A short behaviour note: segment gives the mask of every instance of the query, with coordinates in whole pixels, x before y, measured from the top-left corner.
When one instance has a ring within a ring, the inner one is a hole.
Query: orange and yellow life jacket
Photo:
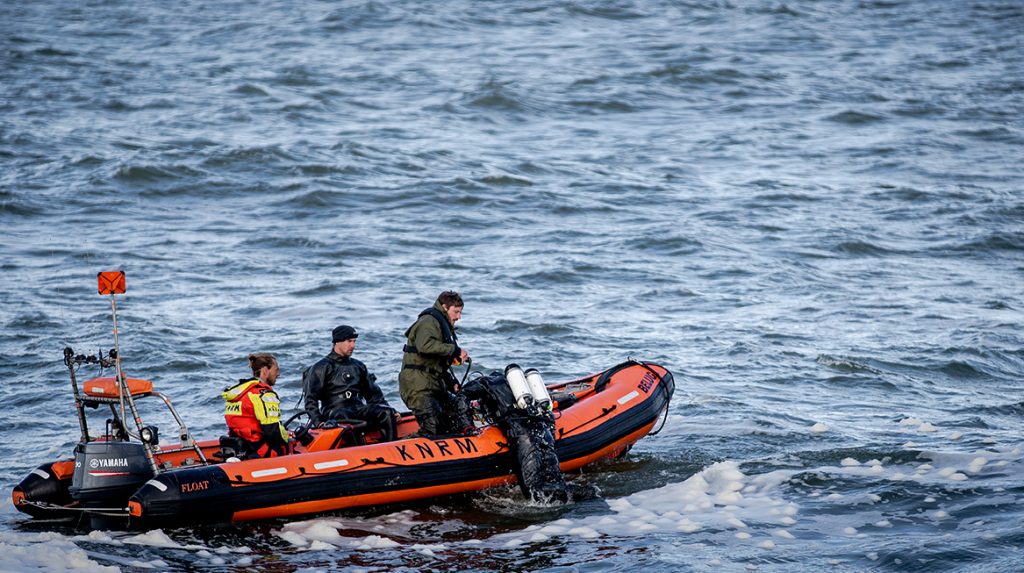
[[[238,384],[223,391],[222,396],[225,401],[225,419],[231,435],[256,443],[280,441],[263,435],[265,425],[276,424],[282,442],[288,444],[288,432],[280,422],[281,409],[279,397],[271,386],[255,378],[240,380]]]

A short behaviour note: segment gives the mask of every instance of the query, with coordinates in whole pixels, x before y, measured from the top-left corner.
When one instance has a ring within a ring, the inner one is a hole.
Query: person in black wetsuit
[[[396,439],[396,426],[399,415],[388,403],[376,382],[376,376],[369,373],[364,363],[352,357],[358,334],[352,326],[340,325],[332,331],[333,348],[330,354],[308,368],[303,373],[304,405],[312,426],[328,421],[352,419],[366,421],[369,429],[380,429],[384,442]]]

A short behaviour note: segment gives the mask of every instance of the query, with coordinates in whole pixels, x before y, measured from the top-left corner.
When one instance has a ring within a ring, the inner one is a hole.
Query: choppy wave
[[[1023,263],[1020,96],[1024,12],[1011,0],[969,4],[872,1],[747,5],[716,1],[436,3],[295,4],[273,0],[182,10],[180,6],[110,2],[85,6],[61,1],[0,4],[0,114],[0,374],[9,393],[8,439],[0,445],[0,485],[9,488],[42,460],[68,455],[77,435],[60,349],[110,348],[109,301],[96,294],[95,272],[121,265],[129,274],[129,295],[118,299],[120,342],[129,371],[156,380],[200,435],[222,433],[222,385],[245,374],[245,354],[259,348],[280,355],[284,403],[298,401],[302,368],[324,352],[323,335],[341,321],[358,325],[360,352],[395,406],[404,329],[441,289],[461,289],[467,300],[460,337],[482,370],[527,361],[552,382],[589,375],[631,356],[662,361],[676,373],[677,393],[663,432],[640,441],[628,456],[572,476],[599,486],[605,500],[573,507],[527,507],[515,488],[418,504],[238,527],[83,535],[71,528],[30,526],[8,503],[0,508],[0,568],[142,569],[379,567],[397,570],[688,569],[1008,570],[1016,564],[1019,536],[1021,320]]]

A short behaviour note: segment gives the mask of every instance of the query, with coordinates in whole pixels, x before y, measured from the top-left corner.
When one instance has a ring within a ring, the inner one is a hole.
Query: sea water
[[[1024,45],[1024,8],[1019,1],[494,2],[131,2],[6,2],[0,5],[0,374],[4,405],[0,455],[0,571],[216,571],[1021,571],[1022,563],[1024,308]],[[62,349],[91,353],[113,347],[109,301],[94,290],[98,270],[125,269],[129,293],[117,298],[121,355],[128,374],[153,379],[200,438],[223,434],[221,390],[246,374],[246,354],[269,350],[281,360],[279,390],[289,414],[298,406],[301,370],[329,351],[331,328],[350,323],[361,333],[355,356],[367,363],[395,407],[404,329],[445,288],[459,289],[467,300],[459,337],[480,372],[514,363],[539,369],[549,383],[583,377],[632,357],[661,363],[675,373],[677,389],[662,432],[642,439],[624,459],[596,464],[572,479],[599,486],[602,498],[568,506],[528,504],[514,487],[410,504],[247,524],[137,531],[87,530],[33,521],[13,509],[8,493],[33,467],[70,454],[79,434]]]

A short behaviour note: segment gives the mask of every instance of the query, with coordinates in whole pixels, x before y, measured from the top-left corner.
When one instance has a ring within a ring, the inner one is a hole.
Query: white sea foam
[[[276,532],[278,536],[295,547],[307,550],[331,550],[339,548],[358,550],[393,548],[402,545],[392,537],[410,537],[409,531],[416,523],[412,518],[416,514],[409,509],[384,516],[369,519],[357,518],[321,518],[288,523],[280,530]],[[353,529],[365,532],[374,531],[375,533],[359,537],[346,537],[341,535],[340,531]],[[432,551],[438,548],[425,545],[423,547]]]
[[[123,542],[127,544],[145,545],[149,546],[169,548],[183,548],[182,545],[174,541],[161,530],[150,530],[148,532],[124,539]]]
[[[304,549],[311,551],[327,551],[337,549],[336,546],[326,542],[318,540],[313,540],[315,541],[310,542],[308,546]]]
[[[134,545],[168,549],[184,550],[194,552],[196,556],[201,557],[210,565],[214,566],[233,565],[243,566],[253,563],[252,557],[242,557],[237,560],[233,558],[233,554],[246,554],[252,552],[251,548],[222,546],[213,548],[195,544],[182,544],[174,540],[164,530],[156,529],[139,534],[117,537],[117,534],[100,531],[93,531],[86,535],[71,538],[75,541],[86,540],[95,543],[103,543],[113,545]],[[126,566],[160,570],[165,570],[168,565],[158,558],[148,562],[133,561],[124,563]]]
[[[900,420],[899,424],[905,426],[913,426],[918,432],[925,433],[932,433],[937,431],[937,429],[932,423],[911,417]]]
[[[389,538],[377,535],[370,535],[360,540],[356,545],[355,548],[360,549],[369,549],[392,548],[400,546],[400,543]]]
[[[918,465],[913,472],[905,471],[905,467],[896,465],[892,466],[870,463],[855,465],[844,463],[839,466],[816,467],[816,471],[834,475],[860,476],[892,481],[910,481],[939,483],[945,481],[961,482],[969,480],[968,474],[976,474],[981,468],[980,462],[974,465],[970,465],[962,459],[957,461],[950,460],[938,466],[928,463]],[[863,497],[875,503],[882,499],[873,493]]]
[[[435,556],[437,551],[443,551],[447,549],[447,546],[443,544],[413,544],[411,549],[425,555],[431,556]]]
[[[608,500],[608,504],[614,515],[595,516],[574,520],[562,519],[542,526],[534,525],[517,532],[496,535],[492,540],[510,547],[531,542],[537,533],[552,536],[573,536],[588,539],[604,536],[633,536],[655,531],[693,533],[698,531],[717,530],[726,531],[739,540],[756,539],[759,544],[772,534],[778,539],[792,538],[790,533],[777,534],[779,525],[792,525],[798,512],[796,505],[781,498],[780,485],[789,479],[791,472],[778,471],[751,476],[744,475],[736,462],[727,461],[714,464],[683,482],[670,484],[657,489],[639,492],[624,498]]]
[[[55,533],[23,534],[11,531],[0,531],[0,570],[9,573],[22,573],[51,571],[55,572],[72,571],[86,573],[113,573],[119,571],[118,567],[102,565],[90,559],[86,552],[75,545],[68,537]]]
[[[85,537],[89,541],[105,543],[112,545],[119,545],[123,542],[114,538],[107,532],[99,530],[95,530],[88,533]],[[76,537],[75,539],[80,539]]]
[[[967,469],[971,473],[979,473],[982,469],[988,462],[987,458],[980,456],[973,459]]]
[[[293,545],[298,546],[308,545],[311,542],[301,534],[293,531],[282,531],[277,534],[278,536],[285,541]]]

